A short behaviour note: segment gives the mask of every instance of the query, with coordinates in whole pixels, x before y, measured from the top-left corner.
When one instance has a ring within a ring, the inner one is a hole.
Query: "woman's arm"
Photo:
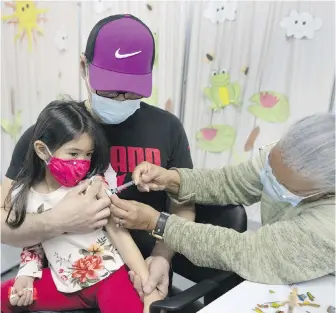
[[[166,190],[172,199],[180,203],[184,203],[190,201],[202,204],[237,204],[250,205],[259,201],[261,196],[262,186],[260,179],[260,172],[262,168],[264,153],[260,156],[259,152],[255,157],[246,162],[235,165],[226,166],[220,169],[173,169],[168,172],[175,171],[180,175],[169,174],[171,178]]]
[[[142,192],[165,190],[174,201],[182,204],[190,202],[194,202],[202,204],[239,204],[250,205],[259,201],[263,187],[260,178],[260,173],[268,151],[264,150],[253,158],[246,162],[236,165],[226,166],[220,169],[189,169],[173,168],[169,170],[163,168],[146,162],[142,163],[135,168],[132,177],[138,188]]]
[[[274,284],[282,284],[295,283],[309,280],[329,274],[335,271],[335,219],[334,204],[330,204],[311,209],[301,215],[289,220],[279,222],[261,227],[257,232],[251,232],[239,233],[231,229],[191,222],[173,215],[169,217],[165,230],[164,242],[171,249],[184,255],[195,264],[199,266],[215,268],[234,272],[248,280],[261,283]]]

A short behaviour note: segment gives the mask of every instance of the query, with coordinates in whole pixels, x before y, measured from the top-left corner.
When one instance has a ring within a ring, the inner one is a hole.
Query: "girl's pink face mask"
[[[91,164],[91,160],[66,160],[58,158],[52,156],[48,148],[47,150],[51,156],[48,162],[46,162],[49,170],[52,175],[58,183],[64,186],[68,187],[72,187],[77,185],[87,174],[90,168]]]

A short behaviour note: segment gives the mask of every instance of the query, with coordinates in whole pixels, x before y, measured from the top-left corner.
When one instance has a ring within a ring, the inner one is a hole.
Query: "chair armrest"
[[[218,285],[229,279],[230,277],[236,275],[235,273],[231,272],[224,271],[219,274],[211,278],[209,278],[209,280],[214,282],[218,284]]]
[[[160,310],[164,309],[168,311],[176,311],[181,309],[187,305],[192,303],[205,295],[218,287],[218,283],[214,281],[210,280],[205,280],[195,285],[173,297],[155,302],[151,304],[150,309],[150,313],[160,313]]]

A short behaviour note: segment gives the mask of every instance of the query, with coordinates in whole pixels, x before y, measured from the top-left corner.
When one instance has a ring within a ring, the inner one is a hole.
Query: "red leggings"
[[[143,313],[143,304],[129,279],[125,265],[107,278],[90,287],[74,293],[63,293],[57,290],[51,275],[50,269],[43,269],[42,278],[34,280],[34,286],[37,292],[37,298],[32,305],[24,307],[12,306],[10,304],[8,294],[9,287],[13,286],[15,279],[4,282],[1,286],[1,312],[6,313],[35,312],[38,311],[61,311],[81,309],[99,308],[102,313]]]

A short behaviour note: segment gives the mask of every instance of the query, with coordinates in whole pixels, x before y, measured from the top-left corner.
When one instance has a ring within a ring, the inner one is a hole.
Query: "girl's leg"
[[[51,275],[50,269],[43,269],[42,278],[34,280],[34,288],[36,288],[37,294],[37,299],[29,306],[11,306],[9,301],[8,292],[9,288],[13,286],[14,280],[7,281],[1,285],[1,311],[4,313],[18,313],[25,312],[48,311],[58,311],[93,308],[90,304],[95,302],[94,296],[96,292],[92,292],[92,299],[83,299],[81,292],[78,292],[70,294],[62,293],[57,290]],[[85,296],[89,295],[88,289]],[[90,288],[87,289],[95,288],[95,285]]]
[[[143,313],[143,304],[139,296],[135,290],[129,278],[125,265],[118,270],[112,274],[102,282],[97,293],[97,300],[98,306],[102,313]]]

